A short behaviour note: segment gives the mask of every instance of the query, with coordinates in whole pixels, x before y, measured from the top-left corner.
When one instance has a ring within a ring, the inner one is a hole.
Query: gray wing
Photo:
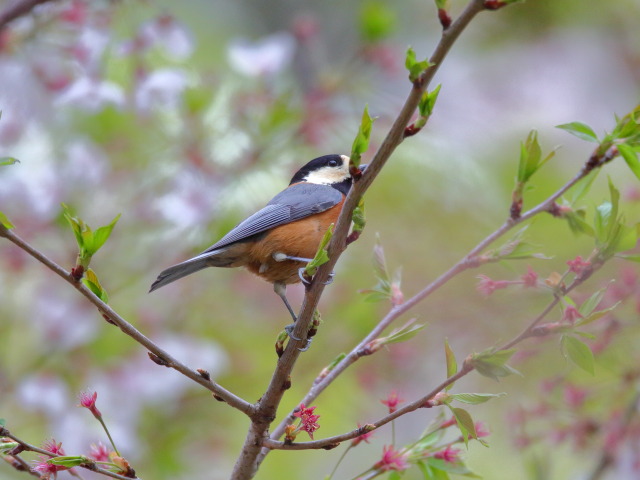
[[[331,186],[307,183],[300,183],[289,187],[274,197],[266,206],[237,225],[220,240],[202,253],[210,252],[238,241],[244,240],[252,236],[266,231],[275,227],[301,219],[327,210],[341,202],[342,194]]]

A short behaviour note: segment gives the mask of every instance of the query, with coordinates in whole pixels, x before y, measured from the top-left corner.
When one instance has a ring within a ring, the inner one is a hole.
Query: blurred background
[[[91,262],[115,309],[146,335],[191,367],[208,369],[214,380],[252,403],[263,393],[277,360],[272,344],[289,317],[272,288],[244,271],[208,269],[147,296],[148,287],[161,270],[203,250],[282,189],[299,166],[320,154],[349,152],[365,103],[376,118],[367,161],[378,146],[410,91],[403,55],[410,44],[421,59],[429,56],[442,33],[434,5],[421,1],[294,2],[286,0],[192,1],[63,1],[48,2],[0,29],[0,156],[17,157],[20,163],[0,168],[0,208],[15,225],[15,232],[68,270],[75,263],[76,243],[59,204],[64,203],[95,229],[122,214],[109,241]],[[324,322],[310,350],[301,355],[279,415],[296,406],[320,370],[342,352],[347,352],[388,312],[389,304],[369,302],[359,291],[376,285],[370,258],[378,234],[391,270],[401,269],[404,297],[415,294],[503,223],[508,214],[521,141],[535,128],[545,152],[561,146],[525,197],[525,209],[546,198],[580,170],[594,146],[553,127],[579,119],[601,134],[637,104],[640,90],[640,6],[636,0],[569,0],[561,2],[527,2],[477,16],[450,53],[431,87],[443,84],[434,114],[424,131],[402,143],[366,197],[367,229],[341,259],[320,306]],[[102,320],[94,308],[65,283],[4,240],[0,244],[0,416],[12,432],[35,445],[53,437],[70,453],[88,453],[90,443],[107,442],[90,413],[76,407],[80,390],[93,390],[118,446],[141,477],[151,479],[227,479],[246,434],[247,419],[177,373],[151,363],[142,347]],[[574,293],[577,302],[608,284],[607,302],[626,300],[617,310],[589,327],[597,363],[595,377],[576,369],[561,356],[556,337],[522,344],[512,364],[523,373],[497,383],[472,373],[452,391],[508,392],[507,396],[467,409],[491,431],[488,449],[473,441],[465,455],[468,466],[486,479],[585,479],[607,447],[616,454],[607,478],[638,478],[640,423],[635,419],[635,435],[622,442],[615,429],[638,383],[638,287],[636,265],[615,260]],[[410,313],[428,327],[409,342],[393,345],[357,362],[316,403],[321,427],[315,438],[334,435],[379,418],[388,411],[380,402],[394,390],[407,402],[425,394],[445,379],[444,338],[460,359],[513,337],[551,300],[549,290],[512,287],[487,297],[477,290],[478,274],[515,281],[531,267],[543,279],[566,268],[566,261],[592,252],[592,239],[572,234],[564,222],[547,215],[535,219],[526,239],[549,258],[500,263],[460,275]],[[344,449],[328,451],[276,452],[267,457],[257,478],[325,478]],[[640,186],[619,158],[605,169],[584,201],[588,217],[607,196],[607,174],[621,190],[628,222],[638,222]],[[375,464],[391,441],[390,428],[383,428],[349,455],[334,478],[352,478]],[[396,422],[396,446],[412,443],[438,412],[433,409],[417,411]],[[287,289],[294,307],[302,302],[302,287]],[[0,466],[0,478],[26,478],[7,466]],[[455,18],[465,2],[451,0],[450,14]],[[422,478],[415,467],[404,478]],[[560,321],[558,309],[547,320]]]

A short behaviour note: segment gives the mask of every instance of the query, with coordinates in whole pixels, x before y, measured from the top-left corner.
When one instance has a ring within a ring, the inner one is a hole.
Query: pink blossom
[[[365,441],[363,442],[369,443],[369,438],[373,435],[373,431],[369,431],[369,432],[364,433],[353,439],[350,446],[354,447],[358,445],[362,442]],[[360,424],[358,424],[358,428],[362,428]]]
[[[575,321],[579,319],[584,318],[582,314],[580,314],[580,313],[576,307],[572,305],[568,305],[564,310],[562,320],[571,323],[571,324],[575,323]]]
[[[43,455],[41,455],[35,463],[34,470],[41,473],[45,474],[46,478],[57,473],[59,471],[69,470],[68,467],[58,465],[54,465],[47,462],[51,457]],[[56,443],[53,438],[42,446],[43,449],[56,455],[66,455],[62,447],[62,443]]]
[[[406,454],[399,451],[395,450],[393,446],[383,446],[383,456],[374,466],[375,469],[379,471],[402,471],[408,469],[409,465],[406,458]]]
[[[86,408],[90,410],[94,417],[99,418],[103,417],[101,413],[96,406],[97,392],[93,392],[92,394],[88,392],[81,392],[79,396],[80,403],[78,406]]]
[[[449,445],[446,449],[435,453],[433,456],[434,458],[441,459],[449,463],[456,463],[459,459],[459,455],[461,451],[460,449],[456,449],[450,446]]]
[[[97,444],[92,444],[90,448],[90,452],[89,456],[97,461],[104,462],[110,462],[110,455],[112,452],[108,447],[101,442]]]
[[[391,285],[391,303],[395,306],[400,305],[405,302],[404,301],[404,295],[401,289],[399,284],[395,282],[394,281]]]
[[[530,267],[532,266],[528,266],[527,269],[527,273],[523,274],[521,277],[522,282],[524,287],[536,287],[538,283],[538,274]]]
[[[306,408],[304,404],[300,404],[298,411],[294,413],[294,416],[299,417],[301,421],[299,429],[305,431],[309,434],[309,436],[313,441],[313,433],[320,427],[317,421],[320,416],[318,415],[314,415],[313,412],[317,406],[307,407]]]
[[[442,423],[439,428],[442,429],[444,429],[457,424],[455,417],[451,416],[450,419],[447,420]]]
[[[487,296],[491,295],[495,290],[507,288],[510,282],[502,280],[500,281],[495,281],[491,279],[485,275],[479,275],[477,276],[480,280],[476,288],[479,292]]]
[[[591,263],[588,261],[583,261],[582,256],[577,256],[574,260],[570,260],[566,262],[569,267],[569,270],[577,275],[581,275],[587,267],[591,266]]]
[[[386,400],[381,400],[381,403],[389,407],[389,413],[393,413],[396,411],[399,404],[405,400],[400,398],[395,390],[392,390],[388,396]]]

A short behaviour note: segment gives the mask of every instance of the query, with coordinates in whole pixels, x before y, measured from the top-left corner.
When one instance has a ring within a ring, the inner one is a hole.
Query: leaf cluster
[[[409,78],[412,83],[415,83],[419,78],[423,71],[424,71],[432,65],[427,59],[419,61],[417,60],[415,52],[412,47],[408,47],[406,53],[405,62],[405,66],[409,73]]]
[[[350,166],[355,167],[359,165],[362,156],[368,149],[373,123],[376,119],[369,115],[368,106],[365,106],[358,131],[352,145],[350,157]]]
[[[120,217],[120,213],[107,225],[99,227],[94,231],[81,219],[72,215],[68,206],[63,203],[63,215],[68,222],[74,234],[79,249],[79,253],[78,257],[80,265],[86,269],[88,267],[92,257],[105,243],[111,234],[114,227]]]

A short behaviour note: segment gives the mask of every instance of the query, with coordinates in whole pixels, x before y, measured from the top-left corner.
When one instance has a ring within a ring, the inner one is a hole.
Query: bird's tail
[[[153,292],[155,290],[179,279],[208,267],[213,267],[224,266],[221,261],[216,261],[216,255],[224,252],[224,249],[201,253],[196,257],[191,258],[183,262],[163,270],[155,281],[151,285],[149,292]]]

